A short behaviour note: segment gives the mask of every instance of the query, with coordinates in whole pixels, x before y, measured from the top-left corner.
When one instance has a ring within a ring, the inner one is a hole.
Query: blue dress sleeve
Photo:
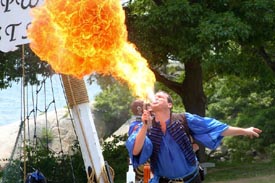
[[[134,168],[138,167],[140,165],[145,163],[149,159],[151,155],[153,150],[153,146],[151,140],[146,136],[144,144],[141,152],[138,156],[134,156],[132,152],[133,152],[134,145],[136,137],[142,125],[143,124],[138,124],[136,128],[132,128],[130,129],[134,129],[130,135],[129,136],[126,142],[126,147],[128,151],[129,155],[130,158]]]
[[[222,134],[227,128],[228,130],[229,125],[221,122],[213,118],[205,117],[203,117],[196,115],[188,113],[185,113],[187,121],[187,123],[191,131],[193,138],[204,145],[204,146],[209,148],[212,149],[216,149],[220,144],[223,138]]]

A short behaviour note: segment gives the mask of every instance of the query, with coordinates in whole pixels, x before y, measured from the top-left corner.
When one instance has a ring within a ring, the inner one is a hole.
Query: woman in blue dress
[[[173,105],[171,96],[164,91],[160,91],[155,94],[155,101],[150,104],[151,110],[153,111],[144,110],[142,116],[142,121],[139,123],[133,123],[130,127],[131,131],[127,140],[126,144],[133,166],[136,167],[147,162],[150,158],[150,164],[153,176],[149,183],[171,183],[175,182],[194,183],[201,183],[198,167],[198,161],[194,152],[187,132],[189,129],[194,139],[210,149],[214,149],[218,147],[224,136],[236,136],[240,135],[252,137],[259,137],[261,130],[253,127],[247,128],[232,127],[215,119],[207,117],[203,117],[185,112],[184,114],[188,128],[187,129],[180,120],[173,120],[172,115],[172,109]],[[154,112],[154,118],[152,118],[151,112]],[[153,124],[147,124],[151,119]]]

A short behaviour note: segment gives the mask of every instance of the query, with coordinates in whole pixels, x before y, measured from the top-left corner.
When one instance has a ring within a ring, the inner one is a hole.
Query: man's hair
[[[168,103],[172,103],[173,105],[173,101],[171,96],[166,92],[161,90],[161,91],[156,92],[159,93],[163,93],[167,95],[167,101]]]
[[[171,96],[167,93],[166,92],[167,96],[168,103],[172,103],[173,105],[173,101]]]
[[[141,116],[143,112],[143,110],[144,102],[142,100],[138,99],[134,101],[133,101],[131,105],[131,110],[133,114],[137,116]]]

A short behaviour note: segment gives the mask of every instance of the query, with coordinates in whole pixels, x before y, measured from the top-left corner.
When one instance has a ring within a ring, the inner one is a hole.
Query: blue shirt
[[[154,177],[150,181],[150,183],[158,183],[159,176],[163,176],[172,179],[185,177],[197,170],[197,167],[189,164],[181,150],[179,146],[174,140],[171,136],[167,130],[166,132],[162,137],[162,142],[160,146],[160,150],[158,156],[157,166],[154,171]],[[221,134],[224,131],[230,126],[217,120],[212,118],[195,115],[189,113],[185,113],[185,114],[189,128],[192,132],[192,137],[196,140],[200,142],[205,146],[211,149],[214,149],[218,147],[223,137]],[[135,129],[128,138],[126,142],[126,146],[127,148],[134,167],[136,167],[144,163],[149,159],[151,155],[153,150],[153,146],[151,140],[146,136],[143,148],[139,156],[134,156],[132,154],[133,148],[136,136],[138,133],[143,123],[141,122],[137,124],[133,123],[129,126],[136,125]],[[167,126],[170,122],[170,119],[166,122]],[[129,127],[132,129],[134,127]]]

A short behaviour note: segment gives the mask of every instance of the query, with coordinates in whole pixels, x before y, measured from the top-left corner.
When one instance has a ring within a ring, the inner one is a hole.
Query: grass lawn
[[[261,162],[256,163],[217,163],[216,162],[215,167],[207,169],[207,174],[204,183],[237,183],[249,183],[274,183],[275,175],[275,162],[270,162],[266,163],[262,162]]]

